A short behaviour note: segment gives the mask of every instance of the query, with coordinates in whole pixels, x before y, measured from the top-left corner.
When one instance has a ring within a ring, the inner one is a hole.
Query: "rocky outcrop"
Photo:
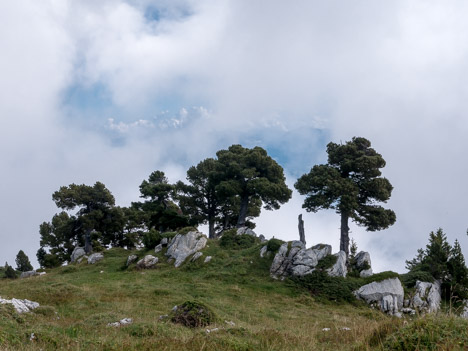
[[[72,253],[71,257],[71,261],[72,263],[77,262],[78,259],[83,256],[87,254],[86,253],[83,247],[77,247],[79,246],[75,247]]]
[[[192,257],[190,261],[193,262],[195,261],[203,255],[203,253],[201,252],[196,252]]]
[[[257,236],[255,232],[251,229],[247,227],[242,227],[237,229],[237,233],[238,235],[245,234],[253,236]]]
[[[207,256],[204,261],[204,263],[208,263],[212,260],[212,256]]]
[[[175,259],[175,267],[179,267],[186,259],[188,257],[194,254],[202,249],[206,246],[207,241],[207,237],[203,234],[199,232],[193,231],[186,234],[179,234],[174,237],[169,244],[167,249],[166,256],[170,259]]]
[[[363,300],[367,303],[379,308],[382,311],[391,315],[401,317],[400,311],[403,306],[404,290],[399,278],[391,278],[378,282],[373,282],[363,286],[354,292],[355,296],[359,299]]]
[[[417,281],[415,287],[415,293],[411,300],[410,306],[416,310],[423,313],[431,313],[436,312],[440,309],[441,295],[440,283],[436,281],[435,283]]]
[[[10,300],[6,299],[4,299],[0,297],[0,304],[9,304],[13,305],[13,306],[18,313],[25,313],[29,312],[38,307],[39,307],[39,303],[35,302],[25,299],[23,300],[14,298]]]
[[[260,251],[260,257],[262,258],[266,256],[268,249],[267,245],[266,245],[262,247]]]
[[[150,255],[146,255],[143,259],[139,260],[136,265],[139,269],[148,269],[152,268],[157,264],[158,260],[158,258],[154,256]]]
[[[346,253],[343,251],[341,251],[333,255],[337,257],[336,263],[331,267],[332,268],[327,269],[327,273],[329,276],[336,277],[346,277],[347,273],[346,258]]]
[[[113,327],[119,327],[132,324],[133,323],[133,319],[131,318],[125,318],[121,320],[116,322],[106,324],[108,325],[106,326]]]
[[[301,276],[309,274],[314,271],[320,259],[324,258],[331,253],[331,245],[320,244],[308,249],[305,248],[304,244],[300,241],[293,241],[291,242],[282,244],[274,258],[270,270],[270,275],[275,279],[284,279],[287,275]]]
[[[162,244],[158,244],[155,248],[155,253],[157,253],[161,252],[163,248]]]
[[[98,253],[94,253],[89,256],[87,260],[88,262],[88,264],[94,264],[102,260],[104,257],[103,253],[99,252]]]
[[[126,265],[127,267],[138,259],[138,256],[133,254],[134,255],[129,255],[127,259]]]
[[[33,276],[40,275],[34,270],[30,271],[23,272],[21,273],[20,278],[28,278]]]
[[[464,300],[463,307],[464,307],[460,315],[460,317],[465,318],[463,319],[468,319],[468,300]]]
[[[360,272],[360,276],[362,277],[366,277],[372,275],[373,273],[371,266],[371,261],[369,252],[361,251],[355,256],[355,264],[354,268]]]

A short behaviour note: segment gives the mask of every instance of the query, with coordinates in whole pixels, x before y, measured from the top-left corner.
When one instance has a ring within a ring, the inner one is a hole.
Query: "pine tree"
[[[17,270],[24,272],[33,270],[33,268],[31,264],[27,255],[21,250],[20,250],[17,255],[15,261],[17,266]]]
[[[7,263],[6,262],[5,269],[5,277],[9,279],[16,279],[17,277],[16,271]]]

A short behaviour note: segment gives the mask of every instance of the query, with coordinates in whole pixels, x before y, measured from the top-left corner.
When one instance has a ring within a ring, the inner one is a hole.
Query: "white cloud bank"
[[[465,233],[468,189],[464,178],[468,171],[464,156],[468,147],[467,84],[468,25],[464,17],[468,7],[464,1],[393,1],[339,1],[190,1],[42,1],[23,1],[0,3],[0,162],[2,173],[0,180],[0,257],[12,264],[17,251],[22,248],[33,259],[39,243],[38,226],[56,212],[50,196],[61,184],[105,182],[121,204],[127,204],[138,196],[138,184],[155,169],[165,170],[171,180],[183,179],[187,167],[236,142],[274,149],[285,166],[290,185],[315,163],[326,161],[324,146],[328,141],[345,141],[356,135],[369,138],[388,162],[384,173],[396,188],[388,205],[397,212],[397,223],[390,229],[373,234],[351,226],[359,247],[370,251],[377,270],[391,269],[403,271],[404,262],[426,243],[429,232],[443,226],[451,241],[458,237],[468,255],[468,239]],[[258,222],[258,231],[286,239],[296,238],[301,199],[297,194],[280,212],[264,212]],[[305,215],[308,242],[328,241],[338,248],[339,218],[332,211]],[[95,96],[72,101],[66,96],[76,86],[81,93]]]

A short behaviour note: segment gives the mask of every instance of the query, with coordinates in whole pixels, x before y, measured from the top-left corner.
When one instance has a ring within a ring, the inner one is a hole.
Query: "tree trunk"
[[[247,214],[249,199],[249,198],[250,197],[246,196],[241,199],[241,201],[239,215],[237,224],[237,228],[240,228],[245,226],[245,222]]]
[[[305,236],[304,226],[304,222],[302,218],[302,214],[301,213],[298,217],[298,225],[300,241],[305,245],[306,245]]]
[[[342,214],[341,212],[341,227],[340,246],[340,250],[345,252],[346,253],[346,257],[348,258],[349,252],[349,229],[348,222],[349,216],[348,214],[343,212]]]
[[[85,244],[84,249],[87,255],[88,254],[92,252],[91,234],[91,229],[88,229],[85,234]]]
[[[208,220],[209,224],[209,237],[210,239],[214,239],[215,237],[215,221],[213,216],[210,216]]]

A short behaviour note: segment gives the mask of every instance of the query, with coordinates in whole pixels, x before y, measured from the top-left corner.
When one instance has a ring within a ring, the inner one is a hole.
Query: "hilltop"
[[[39,302],[41,306],[30,313],[17,314],[9,305],[0,305],[0,343],[2,350],[248,350],[377,350],[408,349],[408,345],[415,344],[414,350],[463,350],[468,340],[468,321],[459,318],[442,316],[411,319],[399,319],[385,315],[357,301],[350,303],[329,300],[323,296],[316,296],[288,279],[281,281],[272,279],[268,273],[273,257],[259,257],[262,243],[243,249],[222,248],[218,240],[209,240],[202,254],[214,257],[207,264],[202,260],[188,261],[178,268],[166,261],[162,252],[158,253],[114,248],[103,252],[105,258],[93,265],[82,262],[48,270],[45,275],[11,281],[3,280],[0,289],[0,297],[26,299]],[[214,319],[208,326],[191,328],[170,322],[172,308],[187,301],[196,301],[207,306],[213,313]],[[160,257],[155,269],[139,270],[133,265],[126,267],[127,258],[131,253],[142,257],[148,253]],[[114,328],[107,325],[129,317],[134,323]]]

